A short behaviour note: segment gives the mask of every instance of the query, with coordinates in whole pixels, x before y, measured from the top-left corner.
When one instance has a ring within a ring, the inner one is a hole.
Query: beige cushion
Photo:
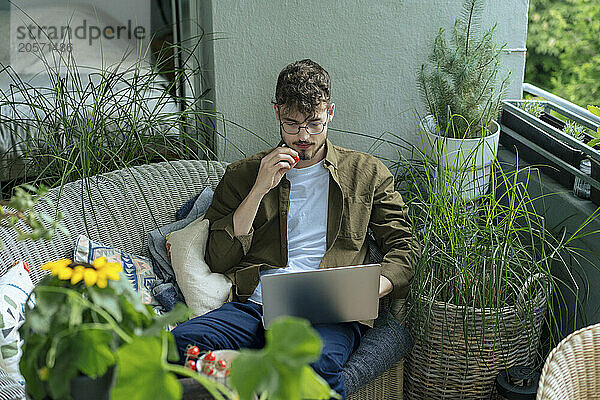
[[[209,232],[209,221],[202,216],[181,230],[173,232],[168,236],[167,242],[170,246],[171,262],[177,281],[187,304],[196,316],[200,315],[219,307],[229,299],[232,283],[225,275],[211,272],[204,259],[205,250]]]

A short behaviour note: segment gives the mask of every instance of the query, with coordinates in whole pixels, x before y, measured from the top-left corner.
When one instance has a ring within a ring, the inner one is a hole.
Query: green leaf
[[[75,361],[76,355],[72,350],[71,343],[72,345],[72,338],[67,337],[60,341],[59,345],[57,347],[55,365],[49,369],[48,387],[52,398],[58,399],[67,398],[70,392],[70,382],[77,374],[78,370]]]
[[[115,290],[109,287],[102,289],[97,288],[93,286],[88,288],[88,292],[90,296],[93,303],[109,312],[115,319],[118,323],[122,321],[122,316],[121,309],[119,303],[119,297],[115,295]]]
[[[326,381],[320,376],[309,366],[306,366],[301,369],[300,379],[301,397],[308,399],[328,399],[333,398],[340,399],[341,397],[338,393],[331,389]]]
[[[167,356],[167,360],[171,362],[178,362],[180,358],[177,346],[175,340],[173,336],[170,332],[164,331],[162,335],[162,336],[166,336],[167,340],[168,349]]]
[[[327,399],[331,397],[338,397],[330,389],[327,382],[317,376],[307,363],[319,358],[322,345],[319,335],[306,320],[289,317],[285,317],[275,321],[266,333],[266,347],[261,351],[242,350],[232,363],[230,380],[231,386],[239,393],[241,400],[252,399],[253,394],[267,392],[269,400],[297,400],[304,398]]]
[[[232,361],[230,379],[230,383],[240,396],[240,400],[252,400],[254,393],[261,393],[265,391],[269,393],[275,392],[280,384],[278,378],[278,372],[274,369],[273,364],[264,350],[258,350],[241,350],[239,355]]]
[[[26,308],[25,322],[24,326],[26,325],[31,328],[34,332],[41,334],[49,334],[51,327],[56,326],[61,323],[66,323],[69,316],[67,304],[66,296],[62,294],[47,292],[40,290],[36,290],[36,306],[32,309]],[[59,311],[62,307],[66,307],[65,312]]]
[[[284,364],[275,361],[274,365],[279,377],[280,384],[274,390],[270,391],[268,398],[271,400],[302,400],[301,395],[301,388],[300,383],[301,369],[291,368]]]
[[[175,375],[169,372],[163,367],[162,352],[162,342],[160,338],[152,337],[134,337],[132,342],[122,346],[117,353],[118,364],[116,384],[112,393],[112,400],[144,400],[148,399],[179,400],[182,395],[182,388]]]
[[[149,316],[150,315],[145,305],[142,303],[141,298],[139,293],[135,292],[130,283],[123,277],[117,281],[109,280],[109,287],[115,290],[115,293],[119,295],[123,295],[131,304],[135,310],[144,315]]]
[[[121,328],[128,332],[138,335],[143,334],[143,329],[151,325],[155,316],[151,306],[142,304],[138,294],[131,293],[131,289],[126,288],[122,293],[117,288],[116,293],[120,294],[119,301],[123,319],[120,324]],[[111,283],[115,282],[119,285],[119,281],[110,281]]]
[[[299,368],[308,363],[315,361],[319,358],[322,347],[322,342],[317,332],[313,329],[308,321],[300,318],[285,317],[274,321],[270,328],[266,332],[265,337],[268,351],[277,359],[293,367]]]
[[[44,355],[44,351],[47,347],[47,338],[36,334],[30,335],[28,330],[26,334],[22,334],[23,339],[25,340],[22,348],[23,352],[19,365],[20,370],[27,383],[27,391],[37,400],[42,400],[45,396],[45,390],[44,385],[39,376],[38,373],[38,360],[45,359]]]
[[[178,302],[172,310],[154,318],[151,325],[146,329],[144,331],[143,335],[148,335],[150,336],[155,335],[166,328],[168,325],[181,322],[186,321],[192,313],[191,311],[184,303]]]
[[[114,364],[116,360],[113,352],[110,346],[113,338],[112,332],[98,329],[81,329],[73,339],[73,351],[74,361],[79,370],[89,377],[94,378],[101,376],[107,371],[108,367]]]
[[[600,138],[596,138],[591,140],[587,143],[588,146],[593,147],[594,147],[600,143]],[[600,131],[600,128],[599,129]]]

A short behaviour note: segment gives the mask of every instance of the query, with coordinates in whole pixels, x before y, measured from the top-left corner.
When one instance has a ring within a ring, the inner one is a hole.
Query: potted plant
[[[547,312],[550,325],[557,320],[553,310],[551,293],[557,290],[558,279],[553,273],[560,269],[571,271],[565,252],[574,253],[572,242],[583,235],[579,229],[573,236],[559,239],[551,234],[542,216],[536,212],[534,201],[526,193],[533,167],[518,167],[508,174],[493,163],[489,193],[481,195],[479,202],[463,202],[461,193],[451,183],[452,171],[443,164],[431,165],[424,154],[418,162],[410,161],[411,168],[406,177],[407,192],[404,196],[409,206],[415,234],[422,248],[422,255],[416,266],[409,296],[408,320],[415,343],[412,351],[407,357],[405,367],[405,392],[408,398],[428,398],[471,399],[490,398],[497,373],[516,365],[534,366],[537,361],[541,327]],[[594,213],[584,224],[596,217]]]
[[[181,303],[167,314],[156,316],[150,306],[142,304],[140,297],[127,282],[120,280],[121,263],[108,263],[104,257],[100,257],[91,264],[75,263],[65,259],[45,264],[43,268],[53,273],[45,278],[33,290],[36,301],[35,307],[26,310],[24,323],[19,330],[24,342],[20,368],[26,382],[26,389],[34,399],[52,398],[97,399],[107,399],[112,391],[112,398],[130,398],[135,395],[150,398],[177,399],[181,397],[181,387],[174,373],[203,378],[182,366],[167,363],[178,359],[172,335],[165,329],[168,324],[183,320],[189,315],[188,309]],[[205,378],[201,381],[213,391],[219,390],[230,393],[228,389]]]
[[[489,166],[496,157],[500,129],[495,120],[500,110],[500,104],[509,76],[505,77],[498,86],[497,81],[500,65],[500,57],[503,46],[499,46],[494,43],[494,26],[478,37],[483,6],[483,0],[465,0],[461,17],[455,21],[451,44],[447,43],[444,30],[440,30],[435,40],[428,64],[423,64],[418,74],[417,81],[428,115],[421,120],[420,128],[424,135],[424,149],[436,164],[443,162],[450,166],[454,172],[454,183],[463,194],[463,200],[470,200],[485,192],[490,173]]]

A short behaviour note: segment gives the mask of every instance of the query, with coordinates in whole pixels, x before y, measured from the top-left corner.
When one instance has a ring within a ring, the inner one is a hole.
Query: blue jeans
[[[190,344],[198,346],[202,351],[230,349],[237,350],[244,348],[259,349],[265,346],[264,329],[262,322],[262,306],[252,302],[229,302],[217,309],[178,325],[172,332],[175,338],[182,362],[185,358],[186,347]],[[318,332],[323,342],[323,349],[320,359],[310,365],[316,372],[327,381],[329,385],[345,399],[345,380],[342,372],[344,365],[352,353],[358,346],[361,337],[367,328],[356,322],[334,324],[316,324],[312,327]]]

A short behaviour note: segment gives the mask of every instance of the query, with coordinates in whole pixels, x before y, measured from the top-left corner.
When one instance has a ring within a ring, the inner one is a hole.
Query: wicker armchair
[[[57,235],[50,241],[17,241],[15,232],[10,231],[2,232],[4,248],[0,253],[0,277],[15,260],[27,260],[32,268],[31,278],[36,284],[46,272],[41,270],[41,265],[48,260],[72,257],[75,239],[80,234],[86,234],[89,238],[134,254],[149,257],[147,240],[148,232],[175,220],[175,211],[194,195],[201,192],[206,185],[214,189],[225,172],[225,164],[213,161],[182,160],[133,167],[92,177],[86,180],[69,183],[62,188],[52,189],[48,195],[58,210],[65,214],[65,224],[71,236]],[[398,313],[387,306],[375,329],[370,330],[344,370],[349,398],[353,400],[402,399],[403,357],[412,345],[408,330],[398,324],[396,320],[386,317],[391,312]],[[0,380],[0,399],[9,398],[9,383]],[[55,209],[44,203],[38,205],[37,209],[52,215]],[[185,387],[190,393],[199,388]]]
[[[600,324],[596,324],[574,332],[561,341],[556,348],[552,350],[545,363],[540,378],[536,400],[573,400],[596,399],[600,398]]]

